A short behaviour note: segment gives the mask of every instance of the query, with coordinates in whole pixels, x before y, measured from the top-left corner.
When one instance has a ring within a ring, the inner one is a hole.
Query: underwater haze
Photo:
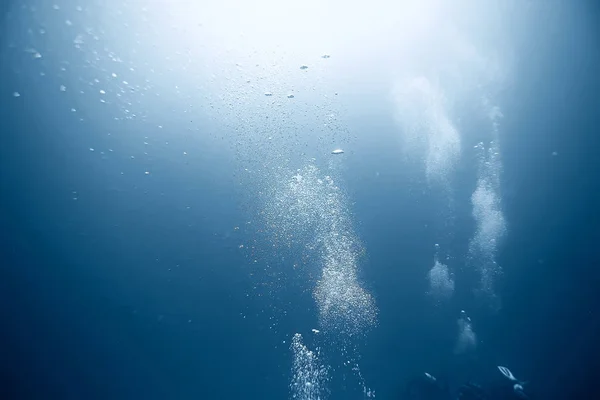
[[[502,383],[514,395],[529,399],[599,399],[600,355],[600,212],[600,6],[593,1],[525,0],[222,1],[160,0],[3,0],[0,6],[0,192],[1,399],[292,399],[296,400],[409,399],[406,387],[417,378],[446,383],[451,394],[470,381],[487,388]]]

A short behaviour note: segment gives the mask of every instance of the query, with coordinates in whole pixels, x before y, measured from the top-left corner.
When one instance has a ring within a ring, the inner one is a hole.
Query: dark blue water
[[[292,359],[289,343],[294,332],[302,333],[311,347],[310,329],[318,326],[317,307],[311,294],[312,283],[298,280],[285,261],[298,255],[293,250],[270,251],[270,237],[256,218],[264,197],[253,191],[253,181],[240,175],[240,158],[235,151],[226,152],[218,137],[234,135],[211,117],[211,109],[189,110],[184,119],[170,89],[161,87],[162,99],[140,99],[136,109],[145,111],[145,122],[114,120],[115,113],[99,103],[77,101],[73,73],[80,77],[95,76],[73,57],[69,65],[54,57],[61,43],[37,38],[35,49],[43,53],[44,77],[26,50],[28,24],[52,29],[51,4],[40,0],[34,17],[17,2],[3,1],[0,64],[0,193],[0,289],[1,397],[8,399],[193,399],[289,399]],[[444,202],[415,171],[403,168],[394,139],[397,129],[388,104],[364,86],[361,103],[353,98],[347,123],[355,132],[379,131],[378,135],[358,135],[340,176],[356,231],[367,253],[360,264],[360,279],[376,299],[379,321],[358,344],[361,374],[378,399],[401,399],[407,381],[425,371],[447,378],[453,388],[470,379],[484,384],[500,378],[495,366],[507,365],[528,382],[532,397],[542,399],[593,398],[599,376],[600,232],[600,140],[598,135],[600,123],[600,12],[595,4],[553,2],[552,6],[534,3],[539,14],[512,13],[503,26],[517,61],[511,78],[497,98],[504,115],[500,126],[503,169],[501,181],[502,207],[508,226],[496,259],[504,270],[495,283],[503,305],[494,313],[472,291],[477,278],[468,271],[467,246],[475,228],[469,202],[477,179],[472,155],[458,161],[454,190],[452,234],[440,237],[439,218]],[[449,246],[458,278],[452,300],[436,308],[425,294],[435,241]],[[478,336],[477,350],[468,355],[454,355],[457,314],[467,306]],[[336,371],[329,387],[331,399],[363,398],[355,377]],[[99,45],[121,46],[107,18]],[[475,117],[461,125],[467,137],[476,137],[482,122]],[[156,120],[172,131],[187,133],[165,137]],[[328,360],[335,364],[338,350],[329,347]],[[67,78],[71,83],[64,94],[57,89]],[[318,276],[317,258],[307,268]],[[60,2],[63,10],[76,5]]]

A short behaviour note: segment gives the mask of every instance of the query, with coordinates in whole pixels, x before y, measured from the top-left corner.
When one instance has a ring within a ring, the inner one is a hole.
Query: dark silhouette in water
[[[444,380],[436,378],[426,373],[409,381],[407,384],[404,398],[410,400],[451,400],[452,398],[447,382]]]
[[[401,399],[410,400],[522,400],[533,399],[529,394],[521,391],[515,391],[512,382],[505,379],[499,379],[484,387],[474,382],[468,382],[460,386],[455,395],[450,391],[448,383],[444,380],[435,378],[428,374],[423,374],[425,375],[414,378],[407,383],[404,395]]]

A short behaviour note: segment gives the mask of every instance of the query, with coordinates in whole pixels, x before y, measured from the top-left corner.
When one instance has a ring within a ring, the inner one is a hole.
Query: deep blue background
[[[280,317],[277,329],[272,329],[270,298],[247,297],[256,282],[249,278],[249,261],[237,248],[246,237],[231,230],[248,218],[239,198],[232,161],[214,153],[208,143],[188,144],[186,148],[205,154],[186,163],[153,160],[162,172],[142,181],[127,162],[107,164],[83,151],[90,141],[75,141],[69,133],[80,126],[60,117],[61,104],[41,100],[53,84],[38,83],[16,102],[11,87],[32,85],[6,51],[0,63],[0,195],[0,288],[1,398],[58,398],[62,399],[153,398],[286,399],[291,354],[283,340],[315,324],[315,309],[310,295],[295,301],[299,288],[277,294],[278,308],[296,303],[294,317]],[[504,307],[495,315],[483,308],[470,310],[481,343],[476,356],[461,360],[452,355],[458,306],[473,301],[470,288],[458,283],[453,303],[434,309],[423,294],[427,283],[421,279],[429,266],[433,234],[421,226],[432,221],[430,196],[419,190],[406,190],[412,183],[408,174],[388,167],[396,159],[395,149],[360,138],[361,154],[348,163],[344,181],[351,198],[358,232],[368,252],[362,277],[375,294],[380,311],[379,324],[364,343],[361,367],[369,385],[378,391],[378,398],[397,398],[406,380],[424,370],[448,376],[454,385],[466,379],[490,380],[496,364],[508,365],[529,381],[539,398],[572,398],[594,387],[599,378],[600,223],[598,209],[600,202],[600,38],[598,6],[579,4],[556,23],[541,16],[538,27],[516,41],[516,53],[533,61],[519,65],[503,106],[501,151],[504,165],[502,185],[504,211],[510,228],[498,259],[505,272],[498,284]],[[463,159],[461,185],[456,188],[457,218],[468,221],[473,184],[472,160]],[[350,122],[393,133],[394,122],[389,115],[374,108],[370,119]],[[463,257],[474,226],[458,225],[453,238],[457,260]]]

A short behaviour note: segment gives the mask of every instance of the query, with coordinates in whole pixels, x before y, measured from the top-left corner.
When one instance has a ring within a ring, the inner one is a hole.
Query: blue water
[[[201,40],[189,42],[201,49],[185,74],[167,33],[174,20],[157,25],[169,7],[131,2],[87,5],[66,1],[3,1],[0,41],[0,193],[0,289],[1,397],[8,399],[284,399],[293,396],[291,336],[301,333],[308,348],[321,348],[323,362],[331,371],[324,392],[329,399],[363,399],[363,387],[376,391],[376,399],[401,399],[407,381],[426,372],[447,378],[453,390],[470,379],[484,384],[502,379],[495,366],[506,365],[527,384],[533,399],[595,398],[600,369],[599,260],[600,127],[600,11],[593,2],[529,2],[529,8],[511,2],[490,35],[472,39],[474,43],[498,42],[512,60],[510,75],[494,92],[494,100],[503,110],[498,130],[502,165],[499,193],[507,229],[494,256],[502,269],[494,283],[499,308],[477,294],[477,273],[469,259],[469,243],[475,232],[471,200],[478,174],[474,145],[490,132],[490,122],[473,105],[480,92],[461,92],[453,116],[464,149],[454,167],[450,193],[428,184],[419,163],[406,159],[386,72],[396,60],[391,38],[355,54],[342,45],[350,74],[322,75],[324,82],[313,83],[317,94],[296,93],[295,100],[316,113],[279,119],[286,107],[271,110],[262,93],[256,96],[257,107],[228,103],[227,92],[214,92],[221,73],[235,80],[237,70],[210,69],[230,53],[213,56]],[[265,211],[282,182],[278,167],[290,168],[285,180],[307,165],[318,165],[322,177],[331,173],[347,199],[344,207],[363,250],[357,280],[375,299],[377,319],[360,337],[349,339],[334,330],[322,341],[310,329],[325,331],[313,293],[323,266],[318,254],[305,249],[311,235],[298,237],[291,247],[274,247],[283,219],[264,221]],[[451,299],[434,303],[428,295],[427,273],[433,264],[435,242],[447,251],[455,285]],[[465,308],[477,333],[476,350],[456,355],[457,319]],[[339,137],[322,140],[320,102],[339,111]],[[299,74],[298,65],[275,62],[264,70],[265,80],[287,68]],[[280,134],[287,140],[280,152],[262,145],[264,136]],[[325,100],[318,93],[328,76],[339,94]],[[349,61],[379,53],[377,61],[365,61],[365,72]],[[363,382],[344,363],[346,356],[358,361]],[[466,26],[484,30],[476,15],[465,14]],[[148,7],[152,24],[141,24],[140,8]],[[340,145],[347,151],[332,163],[331,150]],[[191,9],[184,28],[193,30],[195,9]],[[111,72],[130,82],[112,86]],[[86,36],[81,48],[73,47],[78,33]],[[432,48],[416,51],[428,62]],[[440,86],[453,85],[442,75]],[[288,57],[295,50],[277,48]]]

